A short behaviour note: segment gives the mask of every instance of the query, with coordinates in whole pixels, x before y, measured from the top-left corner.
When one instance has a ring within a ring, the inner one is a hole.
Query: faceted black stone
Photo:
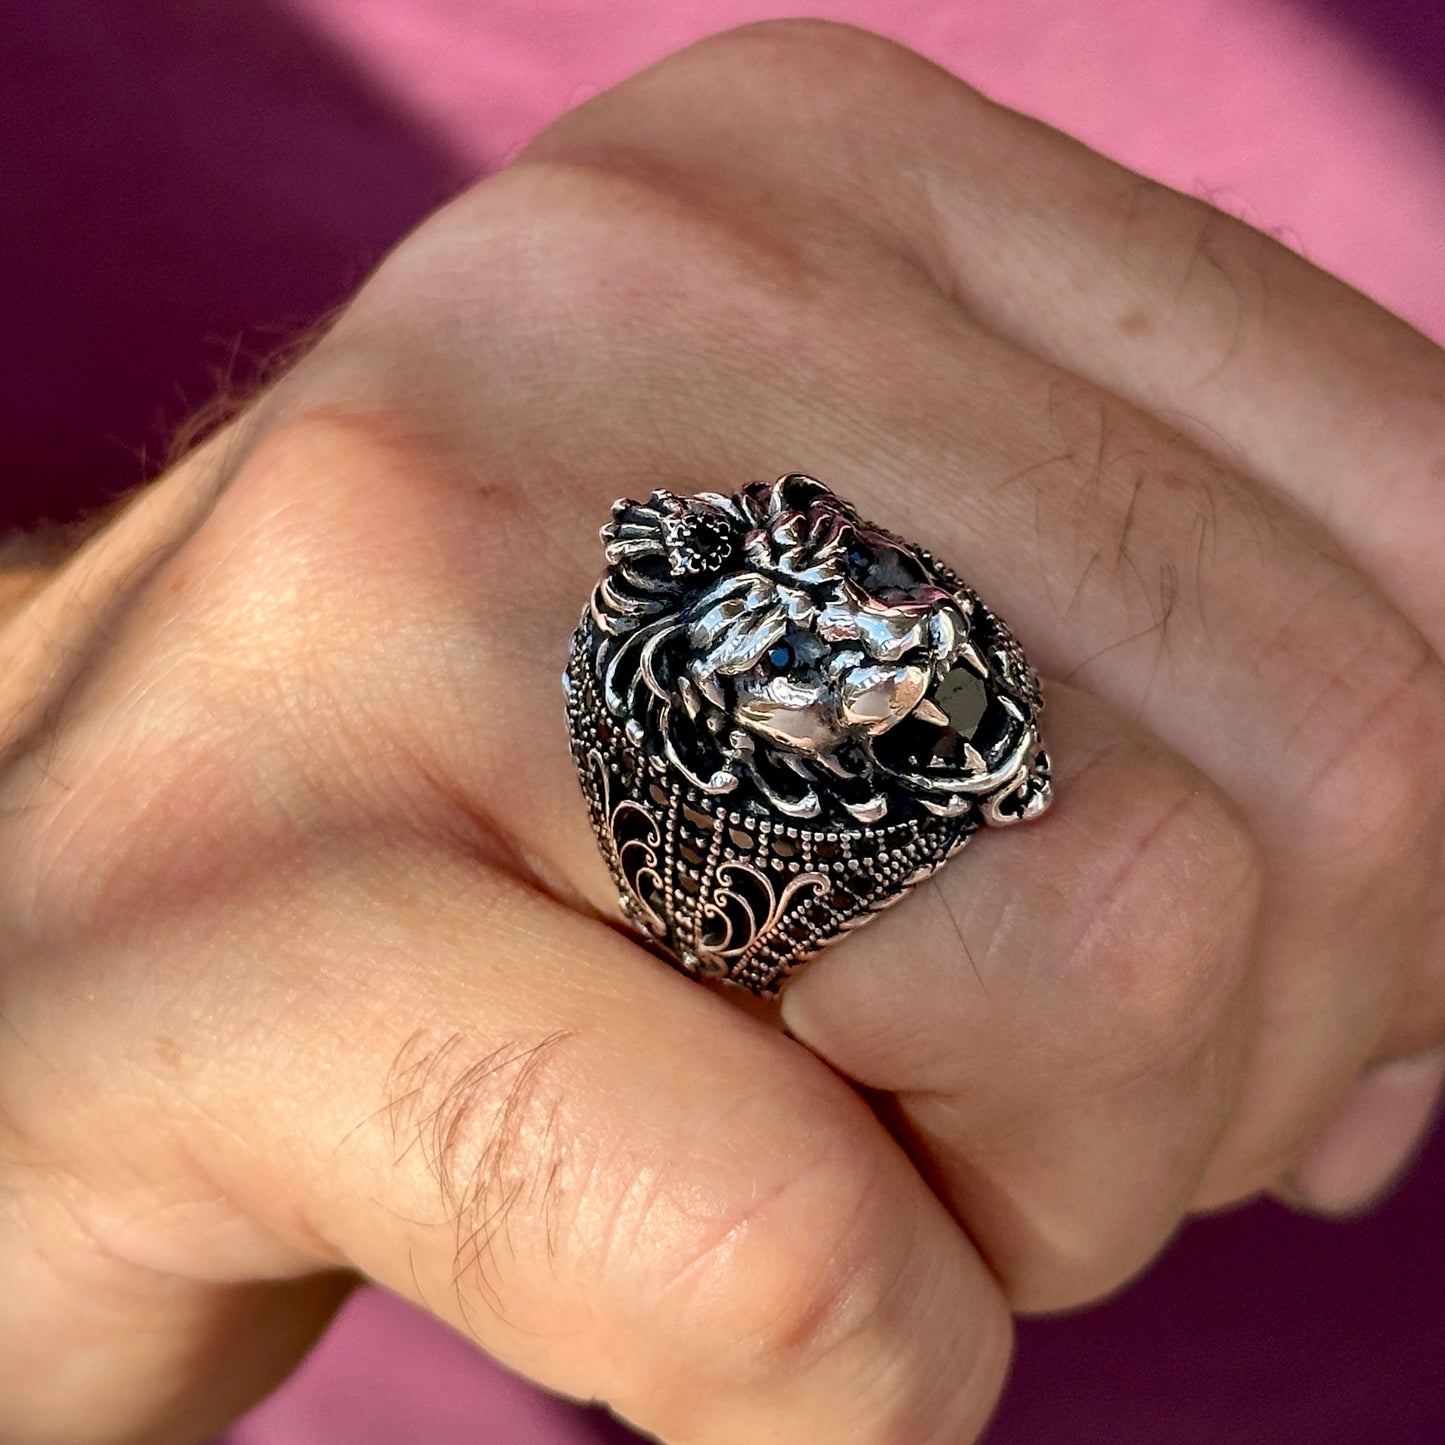
[[[730,558],[736,546],[736,537],[727,520],[706,512],[692,511],[680,517],[668,517],[663,523],[670,575],[677,577],[720,571]]]
[[[963,741],[972,739],[987,708],[989,696],[984,680],[965,668],[958,667],[951,670],[940,682],[932,699],[948,716],[953,729]]]
[[[918,771],[925,767],[935,745],[947,731],[932,724],[925,723],[910,715],[902,720],[875,741],[874,748],[877,758],[887,767],[901,771]]]
[[[951,726],[939,728],[926,756],[936,757],[951,765],[964,767],[963,745],[973,740],[990,701],[985,682],[964,668],[955,668],[942,679],[931,699],[949,716]]]

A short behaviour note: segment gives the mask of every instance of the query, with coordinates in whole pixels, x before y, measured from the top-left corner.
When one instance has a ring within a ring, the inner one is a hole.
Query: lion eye
[[[772,647],[766,655],[766,661],[771,670],[778,672],[783,672],[791,666],[794,660],[794,650],[788,642],[779,642]]]

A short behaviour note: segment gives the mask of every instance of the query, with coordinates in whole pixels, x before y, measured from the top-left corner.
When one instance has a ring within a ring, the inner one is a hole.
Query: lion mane
[[[811,477],[791,473],[771,483],[754,482],[733,495],[654,492],[646,501],[620,500],[602,534],[608,564],[582,621],[594,629],[604,702],[634,747],[658,752],[692,787],[740,806],[826,824],[974,815],[977,821],[1012,822],[1046,803],[1047,769],[1034,722],[1041,703],[1035,676],[1006,628],[955,575],[930,555],[863,521],[852,507]],[[793,670],[786,679],[773,674],[786,662]]]

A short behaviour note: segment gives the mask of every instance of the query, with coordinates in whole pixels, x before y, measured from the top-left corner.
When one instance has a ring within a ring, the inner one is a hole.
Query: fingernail
[[[1329,1128],[1291,1178],[1283,1194],[1303,1208],[1327,1214],[1346,1214],[1363,1210],[1378,1200],[1404,1173],[1429,1132],[1445,1081],[1445,1052],[1444,1048],[1376,1066],[1355,1085]]]

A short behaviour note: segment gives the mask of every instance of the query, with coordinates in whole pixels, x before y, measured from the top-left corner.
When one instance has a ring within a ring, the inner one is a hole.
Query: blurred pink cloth
[[[1245,216],[1436,335],[1445,334],[1445,97],[1418,93],[1397,65],[1409,43],[1437,46],[1420,79],[1424,87],[1443,78],[1445,23],[1419,27],[1418,36],[1400,33],[1401,4],[1312,5],[1308,0],[838,0],[809,7],[807,14],[857,24],[898,40],[968,80],[992,97],[1056,125],[1121,162]],[[796,13],[789,5],[746,0],[683,5],[667,0],[291,0],[291,8],[341,48],[469,169],[492,170],[561,112],[696,38],[741,23]],[[1356,27],[1323,18],[1326,12],[1354,15]]]
[[[759,0],[291,0],[212,8],[187,1],[0,0],[0,152],[8,161],[0,221],[0,434],[8,450],[0,497],[10,518],[67,513],[140,476],[169,429],[224,381],[244,382],[248,357],[311,323],[350,290],[373,259],[440,198],[500,163],[561,111],[701,34],[787,11]],[[1432,0],[839,0],[811,12],[877,29],[923,52],[1001,100],[1046,119],[1132,166],[1242,214],[1442,339],[1445,335],[1445,18]],[[1352,1225],[1324,1225],[1263,1205],[1191,1226],[1157,1269],[1118,1299],[1077,1319],[1023,1324],[1015,1378],[990,1436],[993,1445],[1436,1445],[1445,1440],[1445,1148],[1438,1140],[1407,1187],[1379,1215]],[[400,1301],[367,1290],[349,1306],[298,1376],[227,1435],[230,1445],[570,1445],[625,1438],[608,1419],[539,1394]]]

